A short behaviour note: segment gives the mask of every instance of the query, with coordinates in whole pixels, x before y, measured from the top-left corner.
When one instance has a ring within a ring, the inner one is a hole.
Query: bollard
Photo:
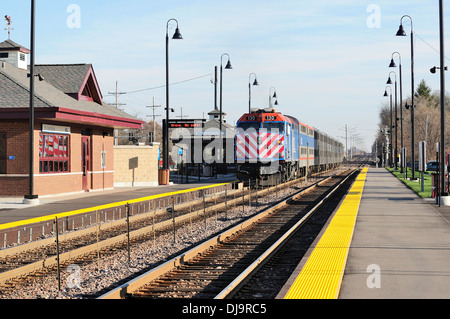
[[[242,212],[244,216],[245,213],[245,207],[244,198],[245,196],[244,183],[241,184],[243,184],[242,187],[243,185],[242,190]]]
[[[205,201],[205,197],[204,190],[201,190],[203,199],[203,204],[204,218],[205,230],[207,229],[206,226],[207,228],[206,221],[206,214]]]
[[[251,208],[251,179],[249,179],[249,183],[248,187],[249,191],[249,208]]]
[[[256,208],[258,205],[258,183],[259,181],[257,177],[256,179],[256,183],[255,188],[256,186],[256,191],[255,195],[256,193],[256,198],[255,202]]]
[[[192,200],[192,192],[190,192],[189,195],[189,203],[190,203],[189,207],[190,225],[192,229],[192,202],[191,204]]]
[[[276,177],[276,184],[275,182],[276,190],[276,199],[278,199],[278,174]]]
[[[98,214],[98,210],[96,210],[96,234],[97,252],[97,267],[99,272],[100,270],[100,259],[99,242],[99,233],[100,229],[99,222]]]
[[[130,207],[129,203],[128,202],[126,205],[126,210],[127,228],[127,245],[128,259],[128,263],[131,264],[130,244]]]
[[[176,243],[176,232],[175,215],[175,210],[174,208],[175,204],[175,200],[173,196],[172,198],[172,205],[171,209],[172,213],[173,229],[173,242]]]
[[[60,268],[60,264],[59,245],[59,236],[58,231],[59,233],[58,223],[58,219],[59,218],[55,217],[55,226],[56,240],[55,238],[56,246],[56,251],[57,269],[57,275],[58,287],[58,291],[61,291],[61,283]]]
[[[227,186],[225,189],[225,220],[227,220]]]
[[[153,212],[152,224],[153,236],[153,245],[154,247],[156,246],[156,242],[155,225],[155,221],[156,207],[156,203],[157,202],[153,201],[153,207],[154,205]]]

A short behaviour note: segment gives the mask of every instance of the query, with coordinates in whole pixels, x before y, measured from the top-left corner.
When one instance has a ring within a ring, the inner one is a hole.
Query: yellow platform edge
[[[31,224],[53,220],[57,217],[58,219],[60,218],[72,216],[89,212],[111,208],[126,205],[127,203],[131,204],[160,198],[167,197],[190,192],[205,189],[221,186],[229,184],[228,182],[200,187],[182,190],[173,192],[158,194],[140,198],[106,204],[82,209],[59,213],[55,214],[47,215],[40,217],[22,220],[20,221],[2,224],[0,226],[0,230],[2,230],[29,225]]]
[[[368,168],[364,168],[359,174],[347,195],[314,249],[301,271],[288,291],[284,299],[338,299],[347,259],[357,217],[368,170]]]

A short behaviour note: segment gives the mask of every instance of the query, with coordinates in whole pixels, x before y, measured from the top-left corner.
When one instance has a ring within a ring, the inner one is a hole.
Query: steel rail
[[[237,288],[245,282],[254,272],[256,270],[267,262],[269,258],[279,250],[287,241],[312,215],[315,212],[328,200],[328,198],[336,192],[354,173],[351,173],[342,181],[317,204],[303,217],[293,226],[256,260],[250,265],[234,280],[213,299],[224,299],[228,296]]]
[[[221,243],[228,237],[230,237],[238,233],[272,213],[276,210],[288,204],[286,203],[294,198],[310,191],[316,187],[319,186],[334,177],[334,175],[317,182],[279,201],[250,218],[220,234],[206,241],[186,252],[178,256],[130,281],[97,298],[100,299],[121,299],[137,290],[141,287],[187,262],[200,254]]]
[[[195,219],[204,217],[197,217],[225,207],[226,203],[222,202],[212,206],[185,214],[137,229],[130,232],[130,239],[133,240],[147,234],[167,228],[177,224],[184,223]],[[59,261],[62,263],[88,255],[93,252],[106,249],[125,242],[128,239],[127,232],[119,235],[75,249],[66,252],[59,255]],[[0,285],[14,279],[20,277],[57,265],[56,255],[52,255],[13,269],[0,272]],[[45,239],[18,246],[0,250],[0,258],[5,258],[25,253],[41,247],[54,245],[55,237]],[[98,230],[98,224],[94,226],[60,235],[59,239],[61,243],[83,236],[94,235]],[[157,211],[153,211],[133,216],[129,220],[134,223],[153,217],[155,213],[161,215],[167,210],[164,208]],[[126,225],[126,220],[123,219],[99,225],[102,231]],[[243,197],[245,201],[250,196],[256,196],[249,194],[243,195],[227,201],[227,206],[240,205]],[[272,186],[259,191],[260,196],[274,191],[276,186]],[[202,203],[202,198],[191,202],[177,205],[178,208],[200,203]],[[289,187],[299,182],[297,179],[283,184],[285,188]],[[222,192],[209,196],[209,198],[220,197]],[[320,181],[310,186],[322,183],[325,181]],[[236,193],[241,193],[237,189]],[[234,193],[230,192],[230,196]]]

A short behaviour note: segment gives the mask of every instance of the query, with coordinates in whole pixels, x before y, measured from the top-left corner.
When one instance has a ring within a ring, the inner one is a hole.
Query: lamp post
[[[441,0],[439,2],[439,18],[440,48],[440,67],[435,66],[429,70],[432,74],[436,73],[436,69],[440,69],[440,101],[441,123],[441,134],[439,166],[440,184],[439,189],[440,187],[439,202],[439,206],[441,203],[441,196],[445,196],[449,195],[445,191],[445,71],[447,71],[447,67],[445,66],[444,37],[444,30],[443,1]]]
[[[395,62],[394,61],[394,55],[397,54],[399,58],[399,68],[400,94],[399,92],[400,98],[400,105],[399,103],[400,109],[400,139],[401,151],[404,147],[403,136],[403,114],[402,101],[403,103],[402,94],[402,71],[401,60],[401,56],[399,52],[393,52],[392,55],[391,61],[389,65],[390,68],[395,68],[396,66]],[[403,173],[403,165],[400,166],[401,173]],[[397,110],[396,112],[396,117],[397,115]],[[402,163],[404,162],[406,161],[402,161]],[[404,154],[400,155],[403,156],[403,155]]]
[[[392,115],[392,88],[389,86],[387,86],[385,90],[384,96],[387,97],[389,96],[390,98],[390,121],[389,136],[390,138],[389,145],[390,143],[389,148],[390,152],[389,161],[390,162],[389,164],[392,168],[392,159],[393,151],[392,140],[393,142],[392,135],[393,120]],[[388,96],[387,89],[391,90]]]
[[[30,44],[30,91],[29,104],[30,108],[29,113],[29,194],[24,196],[24,203],[31,203],[38,204],[38,195],[34,194],[34,83],[35,77],[34,73],[35,59],[35,0],[31,0],[31,21]]]
[[[251,73],[249,76],[249,113],[251,113],[251,88],[252,84],[251,83],[251,76],[254,75],[255,79],[253,83],[253,86],[258,86],[259,84],[257,80],[256,74],[255,73]]]
[[[445,60],[444,48],[445,50],[444,41],[444,15],[443,0],[439,0],[439,10],[440,32],[440,66],[441,70],[440,77],[440,93],[441,99],[440,103],[441,109],[441,145],[440,143],[441,151],[441,163],[440,167],[441,185],[441,195],[447,195],[445,191],[445,64]]]
[[[164,127],[163,142],[164,146],[163,159],[163,169],[168,171],[169,167],[169,135],[168,131],[169,119],[169,73],[169,37],[168,33],[169,25],[170,21],[175,21],[177,25],[175,32],[172,39],[183,39],[180,33],[178,26],[178,21],[175,19],[168,19],[166,26],[166,109],[165,107],[166,113],[166,123]]]
[[[220,95],[219,126],[219,131],[220,129],[219,135],[221,143],[221,147],[220,151],[222,158],[222,162],[219,164],[221,165],[223,164],[225,155],[224,153],[223,132],[223,107],[222,103],[223,99],[222,100],[223,94],[223,66],[222,61],[223,63],[223,57],[226,56],[228,57],[228,61],[226,67],[225,65],[225,69],[232,69],[231,61],[230,60],[230,56],[226,53],[224,53],[221,57],[220,78]]]
[[[394,106],[395,120],[395,124],[393,128],[395,127],[394,137],[395,139],[395,146],[393,150],[394,160],[394,167],[396,172],[398,168],[397,164],[398,152],[398,144],[397,127],[398,129],[397,120],[398,122],[397,113],[397,76],[395,72],[391,71],[389,74],[389,76],[386,84],[393,84],[391,78],[391,73],[393,73],[395,77],[394,85],[395,89],[395,95],[394,99],[395,101]]]
[[[399,29],[396,34],[396,36],[406,36],[406,32],[404,30],[402,23],[403,18],[408,17],[411,22],[411,97],[412,101],[411,108],[411,152],[412,162],[411,160],[412,166],[411,164],[412,175],[411,180],[415,180],[415,156],[414,127],[414,107],[415,109],[414,100],[414,90],[415,92],[414,83],[414,42],[413,23],[412,18],[408,15],[404,15],[400,20],[400,24]]]

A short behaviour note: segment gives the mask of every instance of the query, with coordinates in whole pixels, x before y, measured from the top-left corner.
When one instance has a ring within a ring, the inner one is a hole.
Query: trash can
[[[169,169],[160,169],[159,172],[159,185],[169,185]]]
[[[432,194],[431,193],[432,198],[436,198],[437,196],[438,189],[439,183],[439,175],[437,174],[431,174],[431,178]]]
[[[212,167],[210,166],[205,165],[204,167],[203,165],[203,176],[206,177],[211,177],[212,175]]]

